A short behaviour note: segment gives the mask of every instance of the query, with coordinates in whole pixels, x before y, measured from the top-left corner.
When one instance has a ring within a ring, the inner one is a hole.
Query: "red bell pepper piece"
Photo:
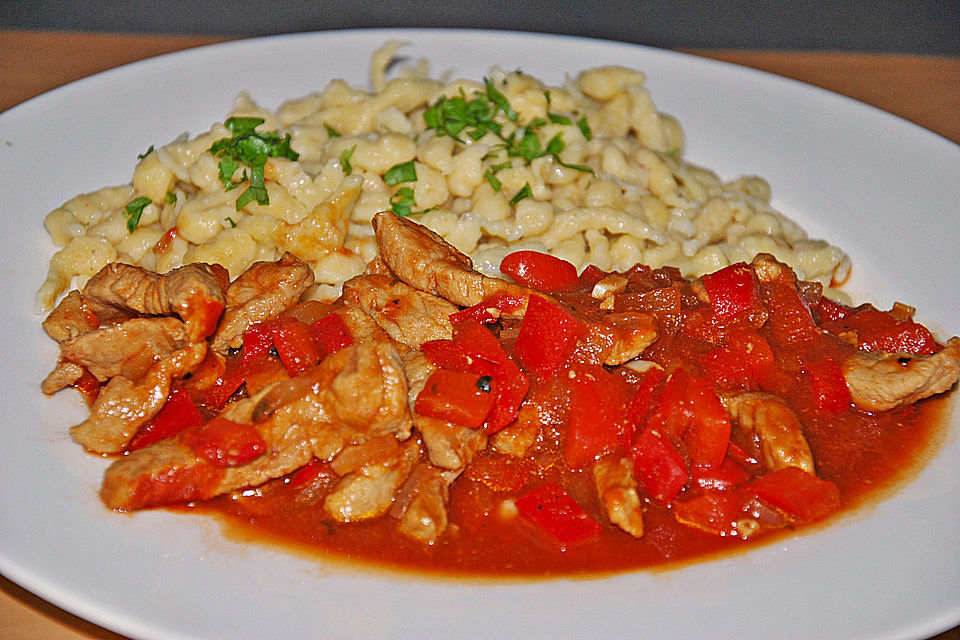
[[[852,399],[839,365],[832,358],[813,363],[806,369],[809,376],[809,389],[813,405],[821,415],[834,415],[850,408]]]
[[[589,264],[583,269],[578,277],[578,280],[581,287],[587,289],[592,289],[596,284],[598,282],[608,275],[608,274],[592,264]]]
[[[595,538],[601,530],[600,526],[563,488],[554,483],[548,483],[516,499],[515,503],[520,515],[554,537],[563,547]]]
[[[701,366],[707,376],[719,387],[728,390],[753,389],[769,388],[774,378],[776,366],[772,350],[766,339],[754,330],[735,330],[728,332],[728,344],[707,352],[701,356]]]
[[[414,408],[419,414],[477,429],[482,426],[493,408],[495,400],[495,382],[492,377],[437,368],[430,376],[415,402]]]
[[[516,313],[523,309],[526,298],[507,294],[495,294],[479,303],[452,314],[448,317],[453,325],[457,325],[466,320],[473,320],[483,324],[490,324],[497,321],[502,313]]]
[[[695,466],[691,471],[691,476],[694,482],[701,488],[707,490],[731,490],[748,481],[751,477],[750,473],[732,457],[727,456],[720,466],[711,467]]]
[[[703,282],[713,308],[714,317],[722,321],[728,321],[736,318],[750,315],[763,314],[764,310],[760,298],[757,279],[753,269],[744,263],[738,263],[724,268],[718,271],[703,276]]]
[[[257,429],[250,425],[234,422],[218,415],[207,424],[183,431],[180,436],[182,442],[192,449],[198,457],[206,460],[215,466],[220,468],[239,466],[250,462],[266,452],[268,447],[264,439]]]
[[[511,277],[517,283],[546,293],[572,291],[580,287],[576,266],[571,263],[545,253],[525,250],[508,254],[502,261],[500,267],[501,272]]]
[[[321,358],[321,352],[312,328],[304,322],[297,320],[277,324],[273,331],[273,342],[281,361],[289,374],[295,376],[318,364]]]
[[[566,310],[538,296],[531,295],[529,299],[527,309],[514,348],[514,355],[521,367],[539,379],[545,379],[558,370],[572,355],[582,331],[581,322]]]
[[[638,432],[646,425],[667,374],[661,368],[653,368],[645,373],[638,386],[634,389],[633,396],[627,409],[623,434],[623,441],[624,449],[629,450]]]
[[[653,429],[670,439],[679,442],[685,434],[692,423],[693,416],[692,409],[688,400],[688,386],[691,380],[691,376],[686,370],[681,368],[673,372],[667,380],[654,409],[647,422],[648,429]]]
[[[266,321],[252,324],[244,331],[243,338],[243,347],[242,352],[244,361],[249,362],[268,355],[273,347],[273,331],[276,325],[276,321]]]
[[[821,519],[838,509],[842,503],[838,487],[832,482],[825,480],[796,467],[787,467],[761,476],[744,485],[744,490],[748,491],[773,507],[801,521],[813,521]]]
[[[426,342],[420,345],[420,349],[424,354],[435,366],[456,371],[467,372],[471,371],[473,360],[459,343],[452,340],[439,339]]]
[[[816,338],[822,332],[816,324],[806,301],[791,282],[775,281],[764,287],[763,302],[769,313],[769,317],[766,326],[775,337],[778,342],[785,343],[807,342]]]
[[[711,386],[703,378],[692,378],[687,387],[687,398],[693,413],[692,424],[683,440],[693,465],[703,467],[719,467],[726,455],[731,433],[731,424],[728,414]]]
[[[204,419],[188,394],[184,390],[176,389],[170,393],[166,402],[159,412],[145,425],[138,431],[127,447],[128,451],[134,451],[176,434],[188,428],[204,424]]]
[[[331,313],[313,322],[310,326],[319,346],[321,358],[325,358],[348,346],[352,345],[354,341],[348,329],[341,316],[336,313]]]
[[[663,503],[670,503],[687,483],[689,476],[685,459],[671,442],[656,430],[648,427],[640,435],[635,442],[632,452],[637,479],[651,497]]]
[[[569,397],[569,411],[564,446],[566,461],[571,468],[581,468],[594,460],[600,455],[617,447],[620,441],[626,412],[627,390],[622,379],[606,371],[601,365],[577,365],[570,368],[570,377],[563,377]]]
[[[714,535],[736,535],[737,521],[743,516],[745,504],[744,496],[738,492],[732,491],[707,491],[691,500],[675,501],[672,506],[675,519],[683,524]]]

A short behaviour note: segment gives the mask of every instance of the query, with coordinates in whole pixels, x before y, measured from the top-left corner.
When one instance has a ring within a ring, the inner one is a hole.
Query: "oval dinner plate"
[[[483,582],[425,578],[331,564],[256,544],[231,542],[213,519],[160,511],[121,515],[105,510],[96,494],[106,461],[84,454],[66,432],[86,411],[76,393],[44,398],[38,384],[56,360],[56,349],[40,328],[33,301],[54,248],[41,225],[46,213],[78,193],[129,181],[138,153],[187,132],[194,136],[225,117],[240,90],[267,108],[320,89],[336,77],[367,87],[371,53],[389,38],[410,42],[401,55],[429,60],[432,75],[448,73],[479,79],[493,66],[523,70],[554,85],[585,68],[614,63],[644,70],[656,105],[679,119],[687,135],[686,158],[731,179],[743,174],[761,174],[772,184],[775,206],[811,231],[848,250],[855,268],[847,289],[855,299],[888,308],[897,299],[920,308],[918,317],[945,338],[960,331],[960,275],[954,251],[960,234],[960,147],[884,112],[808,86],[724,63],[638,46],[567,37],[481,31],[332,31],[241,41],[170,54],[107,72],[53,91],[0,115],[0,270],[4,406],[0,452],[0,573],[73,613],[130,636],[149,638],[483,637],[830,638],[904,638],[931,635],[960,622],[960,444],[957,418],[953,418],[944,444],[918,477],[878,505],[837,518],[824,527],[738,553],[673,569],[635,572],[596,579]]]

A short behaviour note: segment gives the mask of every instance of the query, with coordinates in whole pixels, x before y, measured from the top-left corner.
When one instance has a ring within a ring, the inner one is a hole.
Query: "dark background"
[[[597,37],[669,48],[739,48],[891,52],[960,56],[960,0],[894,0],[758,1],[727,0],[670,2],[633,0],[586,1],[554,0],[339,0],[208,0],[204,1],[118,0],[97,2],[89,0],[0,0],[0,27],[9,28],[241,36],[362,27],[459,27],[547,32]]]

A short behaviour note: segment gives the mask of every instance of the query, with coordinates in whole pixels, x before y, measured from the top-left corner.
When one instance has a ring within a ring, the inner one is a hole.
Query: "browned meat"
[[[84,333],[94,330],[100,326],[100,322],[97,316],[84,302],[78,290],[73,290],[61,300],[57,306],[42,323],[43,328],[51,338],[60,343]]]
[[[952,337],[943,350],[931,355],[918,355],[882,352],[855,352],[842,363],[842,371],[853,400],[858,407],[870,411],[884,411],[906,404],[911,404],[919,400],[948,390],[955,384],[960,376],[960,338]]]
[[[360,307],[394,340],[416,349],[425,341],[452,338],[453,329],[448,316],[459,310],[456,306],[442,299],[414,288],[389,276],[379,275],[362,275],[347,281],[343,287],[343,299]]]
[[[400,519],[398,531],[425,544],[435,544],[447,529],[448,523],[447,505],[449,500],[449,486],[457,476],[451,472],[443,472],[429,464],[421,464],[414,473],[417,477],[415,485],[411,487],[412,497]]]
[[[139,379],[158,360],[188,345],[187,325],[175,317],[152,317],[148,318],[135,318],[78,335],[63,342],[61,346],[61,358],[83,366],[101,382],[117,376],[121,376],[131,380]]]
[[[100,495],[110,508],[129,510],[189,500],[203,500],[287,474],[306,464],[313,456],[329,460],[346,445],[389,434],[401,440],[407,439],[412,431],[406,384],[399,355],[391,344],[373,342],[351,346],[332,355],[299,377],[272,384],[253,397],[230,404],[221,415],[233,421],[254,426],[267,444],[267,451],[248,463],[231,467],[217,467],[199,456],[188,444],[190,436],[187,432],[130,453],[112,464],[105,475]]]
[[[397,451],[397,455],[389,459],[378,459],[364,465],[344,476],[333,490],[324,500],[324,509],[336,522],[351,522],[372,518],[385,514],[391,507],[395,493],[407,478],[419,459],[420,455],[419,445],[415,439],[408,439]]]
[[[163,406],[169,394],[172,382],[193,371],[201,363],[206,353],[206,342],[190,343],[182,349],[171,353],[152,364],[142,377],[135,379],[119,376],[113,377],[101,390],[86,420],[70,429],[72,438],[90,451],[101,454],[119,453],[143,424],[149,421]]]
[[[508,294],[524,300],[532,293],[530,289],[498,279],[485,276],[473,269],[471,260],[435,233],[423,226],[387,211],[376,214],[373,224],[381,256],[394,274],[407,284],[462,306],[472,306],[495,294]]]
[[[493,448],[498,451],[515,457],[522,458],[530,447],[535,443],[540,433],[541,427],[538,405],[529,401],[520,406],[517,420],[491,436],[490,441]]]
[[[62,389],[70,386],[80,380],[86,370],[83,367],[77,364],[61,359],[54,368],[41,383],[41,390],[46,394],[51,395]]]
[[[231,283],[226,291],[226,308],[217,330],[212,339],[211,348],[222,352],[230,348],[239,348],[242,344],[242,333],[253,323],[273,318],[299,301],[300,297],[314,283],[314,273],[308,265],[291,254],[286,253],[277,262],[258,262],[253,265]]]
[[[744,392],[736,394],[720,397],[728,412],[735,429],[740,429],[744,435],[758,446],[760,461],[766,469],[772,471],[790,467],[797,467],[813,474],[815,473],[813,456],[804,434],[802,425],[797,416],[779,399],[771,395],[758,392]]]
[[[229,282],[226,270],[218,265],[194,264],[186,265],[163,275],[148,271],[140,267],[119,263],[111,263],[91,278],[83,289],[82,296],[87,305],[102,319],[116,317],[117,313],[124,314],[130,311],[146,315],[178,315],[186,324],[190,341],[195,342],[203,339],[212,334],[225,304],[224,290]]]
[[[608,455],[598,459],[593,468],[593,476],[599,498],[609,520],[614,524],[635,538],[643,537],[644,525],[640,500],[636,490],[638,484],[633,472],[633,464],[629,459],[616,455]]]
[[[655,342],[658,336],[658,327],[656,319],[651,314],[636,312],[609,313],[604,316],[601,322],[594,324],[592,328],[602,334],[610,346],[605,351],[602,363],[612,366],[620,365],[638,356],[648,347]]]

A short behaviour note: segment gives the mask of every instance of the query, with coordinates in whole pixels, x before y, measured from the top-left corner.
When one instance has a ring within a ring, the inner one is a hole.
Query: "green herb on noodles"
[[[514,205],[524,199],[532,196],[532,189],[528,181],[514,196],[509,202],[510,205]]]
[[[414,160],[399,163],[389,168],[384,175],[384,180],[388,186],[393,186],[406,182],[415,182],[417,178],[416,170]]]
[[[128,203],[125,207],[125,213],[127,217],[127,221],[126,225],[129,233],[133,233],[138,226],[144,209],[153,202],[148,198],[141,196]]]
[[[356,145],[352,145],[349,149],[344,150],[341,154],[339,158],[344,175],[348,176],[352,174],[351,158],[356,149]]]

